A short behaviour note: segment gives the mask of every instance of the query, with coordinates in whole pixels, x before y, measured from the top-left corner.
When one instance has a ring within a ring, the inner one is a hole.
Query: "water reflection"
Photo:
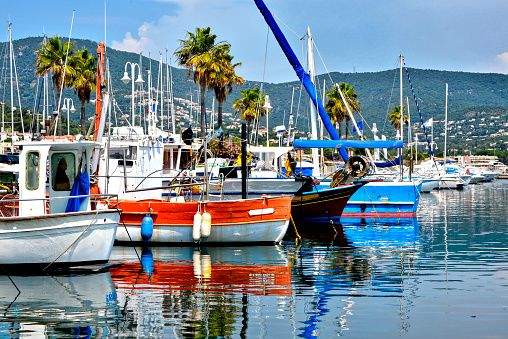
[[[399,298],[400,307],[400,330],[406,332],[409,327],[408,319],[411,302],[408,296],[415,294],[415,283],[406,283],[413,277],[415,261],[417,257],[419,234],[419,227],[417,219],[382,220],[350,219],[341,220],[341,225],[333,225],[334,235],[332,242],[326,237],[313,236],[305,240],[303,246],[299,249],[298,262],[294,269],[296,294],[312,292],[310,296],[312,308],[306,310],[306,318],[299,330],[299,336],[307,338],[320,336],[329,331],[330,336],[335,330],[339,335],[350,330],[349,319],[353,315],[357,297],[379,296]],[[391,257],[395,255],[401,258],[395,268],[386,266],[384,257]],[[329,324],[330,311],[338,308],[339,312],[333,324]]]
[[[471,187],[462,192],[442,191],[422,196],[418,219],[391,220],[343,219],[340,224],[327,225],[322,229],[309,227],[310,235],[297,244],[292,238],[280,246],[191,248],[185,247],[164,247],[144,248],[114,247],[111,267],[105,271],[54,276],[12,276],[12,280],[20,290],[19,294],[7,276],[0,276],[0,335],[19,336],[25,333],[51,336],[230,337],[334,337],[340,335],[362,338],[408,336],[413,338],[444,337],[474,338],[479,337],[505,338],[506,334],[506,298],[508,250],[508,184],[495,184]]]
[[[21,334],[42,333],[49,335],[106,335],[110,333],[110,328],[115,326],[118,319],[118,310],[116,302],[116,291],[109,272],[101,272],[99,273],[85,274],[79,273],[70,275],[44,276],[24,276],[20,275],[0,276],[0,332],[5,335],[16,336]]]
[[[234,334],[235,324],[241,323],[240,333],[246,334],[249,322],[249,296],[260,296],[287,297],[292,295],[291,272],[286,253],[278,246],[259,246],[257,247],[222,247],[200,248],[174,247],[170,248],[158,247],[137,249],[141,261],[131,247],[115,247],[112,259],[120,264],[111,269],[112,278],[118,289],[118,299],[120,304],[124,305],[124,317],[130,329],[138,336],[228,336]]]
[[[403,219],[393,219],[395,220],[385,219],[370,220],[362,219],[341,219],[341,225],[347,242],[350,246],[357,247],[404,247],[417,245],[419,241],[419,226],[417,218],[407,218]]]

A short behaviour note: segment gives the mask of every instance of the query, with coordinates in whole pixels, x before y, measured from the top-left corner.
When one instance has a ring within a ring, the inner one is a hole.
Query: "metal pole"
[[[400,70],[399,74],[400,80],[400,130],[400,140],[402,141],[404,140],[403,133],[404,111],[403,96],[403,63],[404,61],[402,53],[400,56]],[[404,174],[403,161],[403,148],[401,148],[399,152],[400,152],[400,156],[401,160],[400,163],[400,178],[402,182]]]
[[[316,74],[313,48],[314,46],[312,34],[309,25],[307,28],[307,64],[311,81],[315,86],[316,82]],[[318,139],[317,120],[317,115],[316,108],[313,101],[317,102],[318,98],[318,94],[316,90],[315,94],[315,98],[311,98],[309,102],[310,116],[311,134],[311,138],[315,140]],[[314,148],[311,150],[312,156],[313,168],[312,175],[318,178],[321,174],[320,171],[319,150]]]
[[[242,187],[242,199],[246,199],[248,195],[247,188],[247,134],[246,125],[244,121],[241,125],[241,165]]]
[[[135,89],[135,65],[132,63],[130,64],[131,68],[131,124],[133,128],[135,125],[135,95],[134,97]]]
[[[12,152],[14,152],[14,132],[15,134],[14,125],[14,100],[13,79],[13,56],[12,37],[11,24],[10,22],[8,27],[9,35],[9,48],[10,70],[10,90],[11,118],[11,134]]]
[[[446,83],[445,86],[445,114],[444,133],[444,163],[446,166],[447,154],[447,134],[448,114],[448,83]]]

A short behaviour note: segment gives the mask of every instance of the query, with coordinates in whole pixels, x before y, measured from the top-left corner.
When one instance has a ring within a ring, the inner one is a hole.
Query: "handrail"
[[[30,201],[49,201],[61,199],[79,198],[90,197],[90,198],[95,197],[111,198],[111,197],[115,198],[119,198],[117,194],[90,194],[88,195],[73,195],[58,197],[53,197],[35,198],[19,199],[21,198],[13,199],[1,199],[0,197],[0,204],[6,202],[11,202]]]

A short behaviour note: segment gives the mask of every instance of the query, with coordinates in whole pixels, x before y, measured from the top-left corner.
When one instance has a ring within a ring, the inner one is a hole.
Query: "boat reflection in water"
[[[119,303],[125,305],[125,317],[134,335],[143,336],[228,336],[234,334],[237,322],[241,322],[241,329],[237,328],[241,333],[247,333],[249,296],[261,296],[276,303],[278,297],[286,297],[291,295],[291,271],[286,255],[279,246],[253,246],[248,247],[219,247],[201,248],[179,247],[160,247],[137,249],[141,260],[139,260],[131,247],[115,247],[112,254],[112,262],[118,261],[119,265],[111,269],[112,278],[117,287]]]
[[[85,273],[80,272],[54,276],[44,275],[37,276],[23,275],[0,276],[0,335],[16,336],[23,335],[62,336],[107,336],[120,320],[116,297],[116,291],[109,272]]]
[[[305,318],[298,330],[301,337],[334,336],[346,334],[353,328],[361,332],[356,319],[365,307],[375,307],[370,297],[385,296],[398,299],[399,305],[400,333],[406,333],[410,326],[410,310],[418,285],[416,281],[415,266],[419,251],[419,227],[416,219],[389,220],[385,219],[370,220],[363,218],[342,219],[340,224],[321,229],[326,236],[314,234],[303,242],[311,241],[312,246],[300,247],[298,259],[294,266],[294,282],[296,295],[310,294],[312,308],[306,310]],[[332,318],[336,319],[337,327],[332,329],[324,325]],[[394,256],[400,258],[396,266],[385,259]],[[338,294],[342,298],[335,298]]]
[[[419,240],[419,227],[417,218],[405,218],[401,219],[389,218],[376,218],[372,219],[362,218],[341,218],[341,224],[346,240],[350,246],[357,247],[398,247],[411,246],[417,244]]]

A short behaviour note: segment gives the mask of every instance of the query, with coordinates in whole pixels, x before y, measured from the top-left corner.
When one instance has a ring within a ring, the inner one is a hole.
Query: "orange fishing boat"
[[[285,234],[289,224],[291,209],[291,196],[281,196],[279,197],[263,197],[251,199],[220,201],[194,201],[176,202],[152,199],[148,200],[127,200],[111,201],[109,204],[111,208],[117,208],[121,210],[121,225],[126,227],[119,227],[117,233],[117,240],[121,242],[136,241],[136,242],[147,241],[161,243],[191,243],[195,242],[210,243],[273,243],[280,242]]]
[[[116,239],[121,242],[137,241],[164,243],[191,243],[195,242],[208,243],[272,243],[281,241],[288,227],[291,210],[291,197],[284,196],[222,201],[185,201],[184,196],[178,196],[175,201],[162,200],[163,180],[170,178],[160,174],[167,170],[174,175],[171,180],[177,179],[191,161],[189,154],[183,154],[182,150],[185,145],[179,136],[165,133],[157,127],[155,113],[150,109],[147,130],[141,126],[117,127],[118,137],[112,143],[112,135],[110,130],[106,151],[94,153],[92,171],[97,174],[98,180],[94,189],[118,195],[119,201],[108,201],[109,207],[121,209],[121,222],[123,227],[118,230]],[[102,92],[104,81],[105,57],[103,45],[99,45],[96,94],[97,98],[94,128],[94,140],[101,143],[105,128],[109,95]]]

